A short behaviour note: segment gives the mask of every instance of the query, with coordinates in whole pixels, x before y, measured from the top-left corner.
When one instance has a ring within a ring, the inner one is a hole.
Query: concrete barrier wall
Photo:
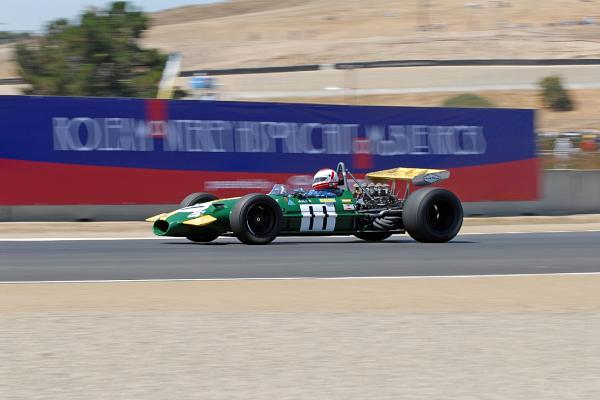
[[[575,171],[565,170],[550,170],[545,172],[545,193],[543,207],[550,212],[554,210],[559,211],[565,209],[575,213],[579,213],[600,212],[600,170]]]
[[[545,170],[542,174],[541,186],[542,198],[538,201],[516,202],[492,202],[464,203],[465,215],[487,215],[491,216],[528,215],[557,215],[591,213],[600,213],[600,170]]]
[[[547,170],[543,172],[542,187],[543,198],[538,201],[516,202],[492,202],[464,203],[465,216],[561,215],[587,213],[600,213],[600,170]],[[46,221],[103,220],[141,220],[149,216],[178,207],[174,205],[96,205],[60,206],[0,206],[0,221]]]

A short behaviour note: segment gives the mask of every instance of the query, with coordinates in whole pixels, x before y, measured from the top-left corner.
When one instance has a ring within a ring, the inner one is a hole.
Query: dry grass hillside
[[[208,68],[338,62],[343,61],[392,59],[503,58],[563,58],[600,57],[600,20],[595,19],[600,13],[594,2],[583,0],[549,0],[542,3],[536,0],[464,2],[466,0],[422,1],[375,0],[367,2],[360,0],[234,0],[218,4],[189,6],[153,14],[153,28],[146,34],[146,45],[183,53],[185,68]],[[583,21],[594,22],[588,25],[577,25]],[[418,5],[430,2],[429,8]],[[426,25],[426,30],[417,28]]]
[[[237,15],[249,14],[288,8],[294,6],[298,6],[308,2],[305,0],[282,0],[278,1],[268,0],[243,0],[241,1],[227,1],[223,3],[216,4],[184,6],[167,10],[154,14],[154,25],[169,25],[201,20],[221,18]]]
[[[188,6],[152,14],[152,27],[145,36],[144,44],[170,52],[175,51],[183,53],[185,69],[280,65],[303,63],[324,63],[346,61],[396,59],[504,58],[565,58],[600,57],[600,13],[595,2],[587,0],[518,0],[475,0],[471,2],[464,0],[309,0],[231,0],[216,4]],[[10,61],[11,53],[6,46],[0,46],[0,77],[14,76],[15,70]],[[583,21],[594,22],[588,25],[577,25]]]

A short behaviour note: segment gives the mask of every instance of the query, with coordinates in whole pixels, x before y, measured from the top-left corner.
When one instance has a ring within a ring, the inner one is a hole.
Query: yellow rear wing
[[[435,183],[450,177],[450,172],[446,170],[415,168],[407,168],[399,167],[397,168],[372,172],[366,174],[366,178],[375,181],[401,180],[410,181],[417,186],[423,186]]]

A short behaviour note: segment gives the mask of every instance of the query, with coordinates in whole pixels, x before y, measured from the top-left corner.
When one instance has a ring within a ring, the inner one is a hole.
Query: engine
[[[376,183],[377,184],[370,183],[365,186],[354,185],[354,195],[357,200],[357,212],[364,214],[368,223],[372,226],[371,229],[383,231],[392,231],[402,229],[402,210],[403,202],[390,190],[390,186],[386,184]]]
[[[370,183],[363,187],[359,187],[356,183],[354,186],[354,195],[357,200],[357,211],[365,210],[366,211],[375,211],[398,207],[401,207],[401,202],[390,190],[389,185],[377,183],[377,184]]]

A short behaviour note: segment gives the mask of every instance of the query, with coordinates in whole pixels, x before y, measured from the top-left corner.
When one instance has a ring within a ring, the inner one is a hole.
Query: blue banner
[[[306,174],[341,161],[358,173],[401,166],[458,169],[510,164],[535,170],[534,111],[521,109],[471,109],[324,105],[205,101],[174,101],[130,99],[14,96],[0,96],[1,143],[0,159],[62,165],[224,173]]]

